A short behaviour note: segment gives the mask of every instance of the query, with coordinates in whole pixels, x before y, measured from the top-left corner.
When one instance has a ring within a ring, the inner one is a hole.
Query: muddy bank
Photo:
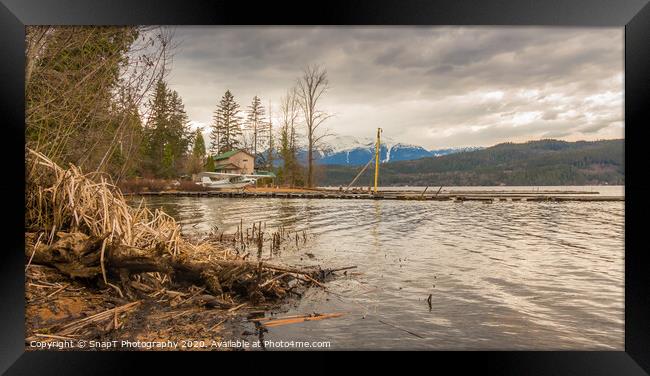
[[[28,270],[25,287],[26,295],[26,350],[114,350],[241,350],[236,341],[255,341],[263,332],[263,328],[256,328],[248,319],[263,316],[270,310],[277,309],[277,304],[235,306],[236,310],[212,308],[192,301],[192,297],[202,292],[202,287],[192,286],[174,291],[170,290],[158,293],[139,294],[139,299],[132,302],[119,296],[112,289],[68,279],[54,268],[32,264]],[[103,314],[100,318],[88,320]]]
[[[175,258],[158,255],[150,260],[147,255],[138,255],[130,265],[124,259],[124,254],[112,254],[112,250],[104,250],[107,278],[105,283],[99,266],[91,261],[92,246],[99,243],[81,234],[59,233],[50,245],[37,241],[44,234],[26,233],[26,349],[145,350],[227,350],[254,349],[251,344],[246,348],[242,343],[255,343],[262,339],[267,326],[300,322],[300,318],[293,317],[276,321],[271,312],[277,312],[281,304],[300,298],[307,288],[325,288],[324,282],[349,269],[299,268],[269,263],[265,257],[252,262],[246,262],[245,258],[232,260],[212,259],[214,249],[227,249],[236,254],[254,239],[248,235],[241,244],[242,237],[239,233],[211,235],[213,248],[205,248],[190,256]],[[139,273],[133,265],[173,269],[167,273],[157,272]],[[269,236],[269,251],[282,242],[280,233]],[[330,318],[338,316],[316,314],[305,317],[304,321]],[[201,267],[205,276],[188,274],[188,269]],[[133,268],[124,276],[126,266]]]
[[[260,336],[270,321],[255,321],[285,299],[300,298],[306,288],[325,288],[323,282],[348,268],[330,269],[284,265],[273,262],[274,253],[279,252],[284,242],[298,242],[298,234],[279,229],[268,233],[261,223],[245,228],[242,222],[234,234],[211,233],[200,239],[189,239],[181,235],[181,229],[174,219],[162,211],[128,206],[120,190],[99,174],[85,174],[75,167],[63,169],[41,154],[28,151],[26,203],[26,345],[28,349],[52,348],[111,349],[122,340],[148,344],[174,343],[166,347],[126,346],[135,349],[227,349],[233,346],[219,346],[222,339],[232,340],[244,334],[236,324],[250,320]],[[334,317],[312,313],[302,319],[308,321]],[[271,324],[295,322],[300,317]],[[194,340],[203,346],[194,347]],[[212,346],[204,346],[208,339]]]

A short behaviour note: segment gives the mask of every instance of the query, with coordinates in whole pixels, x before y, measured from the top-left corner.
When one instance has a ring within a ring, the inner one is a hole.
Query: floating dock
[[[405,192],[393,191],[380,192],[376,194],[368,193],[355,193],[340,191],[325,190],[323,191],[288,192],[261,192],[239,191],[173,191],[153,192],[125,193],[124,196],[154,196],[177,197],[211,197],[234,198],[274,198],[297,199],[330,199],[367,200],[403,200],[426,201],[479,201],[487,203],[502,201],[510,201],[521,202],[525,201],[536,202],[594,201],[625,201],[624,196],[602,196],[592,192],[572,192],[564,191],[555,193],[550,191],[546,192],[487,191],[449,192],[437,194],[424,194],[412,191]]]

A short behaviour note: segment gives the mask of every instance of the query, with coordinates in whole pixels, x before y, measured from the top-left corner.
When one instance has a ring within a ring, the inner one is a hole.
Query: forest
[[[182,98],[166,81],[172,67],[174,51],[178,46],[171,28],[134,26],[118,27],[81,27],[37,26],[27,28],[25,84],[26,112],[26,147],[40,153],[62,166],[75,165],[86,171],[106,174],[116,184],[135,179],[188,179],[195,173],[215,170],[212,156],[235,149],[244,149],[256,157],[256,169],[272,171],[278,176],[274,184],[288,186],[347,185],[359,171],[355,167],[318,165],[318,152],[327,149],[326,138],[331,135],[322,125],[334,115],[322,110],[322,99],[330,87],[326,68],[315,65],[306,66],[287,87],[286,93],[275,106],[257,95],[244,102],[224,84],[223,94],[215,93],[213,118],[208,130],[209,140],[204,140],[202,128],[192,129]],[[552,140],[541,140],[522,144],[505,143],[481,150],[440,157],[382,164],[379,185],[545,185],[624,184],[623,140],[571,143]]]
[[[323,140],[328,134],[321,126],[331,115],[322,110],[320,102],[329,87],[327,71],[321,66],[306,66],[293,83],[289,82],[286,94],[277,105],[277,113],[273,114],[271,101],[265,109],[262,98],[254,96],[244,110],[225,82],[223,95],[215,94],[215,109],[209,132],[210,148],[203,136],[203,129],[192,129],[181,96],[168,85],[167,78],[171,70],[174,51],[178,46],[172,29],[161,27],[128,26],[124,27],[79,27],[38,26],[26,28],[26,148],[45,155],[58,164],[79,166],[83,171],[105,173],[116,183],[133,178],[166,179],[188,178],[193,173],[215,169],[212,156],[235,149],[243,149],[255,155],[258,169],[273,170],[278,177],[276,183],[293,186],[314,185],[316,151],[323,147]],[[298,144],[306,146],[308,159],[299,161],[296,155]],[[275,154],[283,160],[281,164],[273,164]]]

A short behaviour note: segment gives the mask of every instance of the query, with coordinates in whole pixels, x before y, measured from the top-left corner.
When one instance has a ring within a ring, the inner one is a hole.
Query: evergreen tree
[[[150,101],[151,110],[144,132],[145,144],[144,149],[146,169],[156,175],[160,174],[160,163],[163,158],[165,143],[167,136],[169,113],[169,108],[167,98],[167,86],[163,80],[159,80],[156,85],[151,102]]]
[[[280,130],[279,145],[279,154],[283,161],[283,165],[281,170],[281,174],[280,178],[282,183],[286,183],[290,182],[290,173],[292,166],[293,162],[291,152],[289,145],[289,128],[288,124],[283,124]]]
[[[206,151],[204,139],[202,133],[202,129],[200,128],[196,130],[192,150],[192,154],[190,164],[190,172],[195,173],[201,172],[204,167]]]
[[[180,173],[184,161],[187,156],[191,138],[189,130],[188,118],[181,99],[177,92],[169,89],[163,80],[158,80],[151,103],[151,113],[144,132],[144,151],[147,170],[157,176],[166,177],[171,177]]]
[[[164,144],[163,153],[163,158],[161,162],[161,165],[159,169],[159,175],[163,177],[169,177],[173,176],[174,172],[175,162],[175,157],[172,143],[168,142]]]
[[[222,131],[217,121],[217,117],[216,115],[217,111],[214,112],[213,119],[213,123],[211,126],[211,130],[209,136],[211,143],[209,154],[212,155],[216,155],[220,154],[220,143],[222,134],[221,131]]]
[[[169,91],[168,96],[170,110],[169,125],[168,140],[171,144],[172,150],[177,159],[184,158],[188,154],[191,141],[193,137],[192,133],[189,127],[189,120],[183,104],[182,100],[176,91]]]
[[[215,170],[215,163],[212,155],[209,155],[207,158],[205,166],[205,170],[210,172],[214,172]]]
[[[265,111],[258,96],[255,96],[253,99],[251,104],[248,108],[248,112],[246,125],[247,129],[251,132],[252,140],[252,152],[256,160],[257,158],[257,151],[258,145],[262,146],[261,145],[264,136],[261,128],[263,128],[263,118]]]
[[[273,166],[273,154],[274,150],[273,131],[273,126],[271,116],[271,105],[269,102],[269,118],[267,127],[268,135],[268,148],[267,169],[272,172]]]
[[[202,133],[202,129],[197,129],[195,136],[195,140],[194,141],[192,154],[194,157],[198,159],[202,162],[205,157],[206,151],[204,139]]]
[[[211,134],[211,139],[214,147],[210,150],[215,154],[221,153],[236,149],[239,147],[242,134],[239,115],[239,104],[237,104],[231,92],[227,90],[218,105],[213,117],[213,131]]]

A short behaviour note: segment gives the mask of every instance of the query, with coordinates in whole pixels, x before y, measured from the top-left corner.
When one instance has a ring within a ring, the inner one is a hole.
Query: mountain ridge
[[[481,185],[579,185],[624,184],[624,139],[574,142],[546,139],[519,143],[502,143],[486,148],[434,157],[427,157],[413,160],[388,162],[381,165],[380,172],[380,181],[382,185],[422,185],[470,186]],[[359,171],[359,166],[335,165],[322,165],[320,185],[347,185]],[[359,179],[365,185],[368,177]]]
[[[323,153],[320,153],[317,163],[323,165],[336,165],[340,164],[351,165],[364,165],[370,160],[374,158],[375,150],[375,140],[369,137],[361,138],[356,138],[352,136],[335,136]],[[422,146],[400,142],[396,142],[393,138],[383,138],[381,143],[380,152],[380,159],[382,163],[393,161],[417,159],[427,157],[432,157],[470,150],[480,149],[477,147],[434,149],[427,149]]]
[[[362,138],[345,135],[334,136],[321,150],[314,150],[315,165],[339,165],[362,166],[375,158],[375,140],[368,137]],[[380,160],[382,164],[395,161],[413,160],[428,157],[436,157],[455,153],[482,149],[482,147],[452,147],[429,150],[421,146],[396,141],[391,138],[382,138],[380,150]],[[299,147],[297,151],[297,159],[304,165],[307,161],[307,151],[305,147]],[[269,149],[259,152],[258,164],[263,166]],[[273,151],[274,167],[279,167],[282,163],[278,151]]]

